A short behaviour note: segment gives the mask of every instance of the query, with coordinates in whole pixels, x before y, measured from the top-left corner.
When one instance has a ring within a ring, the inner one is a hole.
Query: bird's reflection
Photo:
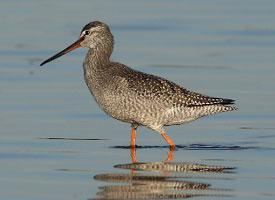
[[[213,187],[208,183],[212,178],[201,176],[205,173],[211,174],[218,173],[222,174],[227,173],[233,173],[235,168],[229,167],[224,167],[182,162],[172,162],[175,149],[169,149],[166,160],[158,162],[138,162],[136,158],[136,149],[131,147],[131,155],[132,163],[124,164],[118,164],[113,167],[123,169],[130,171],[127,173],[112,173],[98,174],[94,176],[94,180],[102,181],[108,183],[107,185],[99,187],[99,191],[96,198],[92,199],[121,199],[119,200],[128,199],[181,199],[202,196],[231,196],[229,189]],[[194,181],[191,179],[197,179]]]

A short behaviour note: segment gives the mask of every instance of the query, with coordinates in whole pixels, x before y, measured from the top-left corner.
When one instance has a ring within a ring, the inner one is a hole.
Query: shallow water
[[[186,198],[205,199],[221,198],[232,199],[274,199],[275,175],[275,105],[274,79],[275,47],[275,2],[270,0],[258,1],[250,0],[236,1],[204,0],[186,1],[81,1],[11,1],[1,2],[0,11],[1,30],[0,67],[0,199],[124,199],[182,199]],[[236,99],[239,110],[207,117],[182,126],[167,127],[167,132],[178,145],[175,152],[171,152],[159,135],[145,128],[138,129],[136,156],[139,163],[132,165],[128,145],[130,137],[130,129],[128,125],[109,118],[101,111],[91,97],[83,80],[82,61],[86,50],[78,50],[51,63],[44,67],[39,67],[40,62],[62,49],[76,39],[82,26],[92,20],[102,20],[110,24],[116,43],[113,59],[122,62],[139,70],[163,76],[192,90],[211,95]],[[167,162],[167,157],[173,153],[173,161]],[[206,170],[214,166],[217,170]],[[194,165],[200,170],[193,170]]]

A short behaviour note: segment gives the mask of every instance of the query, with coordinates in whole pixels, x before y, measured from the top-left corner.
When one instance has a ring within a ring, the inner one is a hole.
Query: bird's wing
[[[141,95],[145,98],[151,98],[170,102],[174,106],[184,106],[188,107],[221,104],[225,105],[234,103],[234,100],[221,98],[212,97],[189,91],[182,87],[166,79],[156,76],[137,71],[129,68],[122,74],[127,81],[129,89],[135,92],[139,95]]]

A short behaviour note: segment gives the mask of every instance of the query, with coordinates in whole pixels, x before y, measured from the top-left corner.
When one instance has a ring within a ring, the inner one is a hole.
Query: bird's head
[[[86,47],[102,53],[103,55],[101,56],[105,56],[110,57],[111,54],[113,49],[113,36],[109,28],[105,23],[98,21],[94,21],[85,25],[82,30],[80,34],[79,39],[69,46],[60,52],[51,57],[40,64],[40,66],[41,66],[68,53],[69,52],[74,50],[80,47]]]

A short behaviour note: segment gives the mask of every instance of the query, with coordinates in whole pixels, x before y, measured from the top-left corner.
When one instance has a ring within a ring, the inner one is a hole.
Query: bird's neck
[[[108,70],[110,66],[110,54],[107,54],[103,52],[99,51],[99,49],[89,49],[86,56],[83,67],[84,71],[84,73],[85,81],[91,92],[95,95],[100,93],[102,86],[104,83],[106,79],[106,73]]]
[[[97,76],[96,74],[100,75],[102,72],[106,71],[106,68],[108,68],[110,63],[110,57],[112,53],[113,49],[114,43],[113,37],[111,33],[107,33],[109,34],[104,34],[100,37],[95,39],[91,42],[92,46],[91,45],[89,49],[85,59],[84,65],[84,69],[86,74],[89,75]]]
[[[85,60],[84,65],[86,72],[94,73],[95,72],[100,71],[104,71],[104,68],[107,67],[110,62],[110,57],[111,53],[107,52],[106,51],[106,50],[99,48],[95,48],[93,49],[89,49],[86,56]]]

